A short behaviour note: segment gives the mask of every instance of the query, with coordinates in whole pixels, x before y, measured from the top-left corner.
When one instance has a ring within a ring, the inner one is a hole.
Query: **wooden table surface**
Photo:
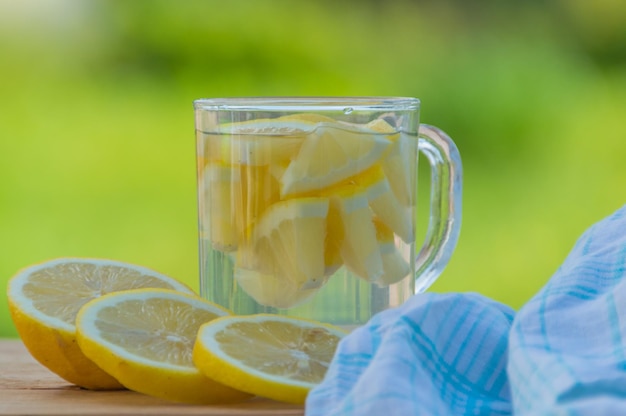
[[[304,414],[303,407],[275,402],[263,399],[254,399],[239,405],[203,406],[179,404],[165,401],[130,391],[92,391],[84,390],[70,384],[52,373],[33,359],[19,340],[0,340],[0,415],[27,415],[31,416],[42,415],[113,415],[117,416],[136,415],[204,415],[208,416],[219,415],[229,416],[258,415],[284,416]]]

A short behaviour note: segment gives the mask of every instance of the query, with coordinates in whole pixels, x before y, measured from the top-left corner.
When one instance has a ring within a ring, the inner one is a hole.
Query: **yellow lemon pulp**
[[[379,244],[377,240],[377,231],[373,222],[375,216],[392,234],[396,233],[406,242],[414,242],[413,225],[409,210],[397,201],[380,166],[375,165],[360,174],[347,179],[333,186],[306,194],[329,197],[330,205],[327,223],[326,254],[326,266],[331,271],[336,270],[343,263],[353,273],[367,281],[378,282],[384,272],[383,260],[379,255]],[[395,244],[392,238],[391,244]]]
[[[345,334],[341,329],[329,325],[301,319],[262,314],[219,318],[202,326],[198,334],[193,353],[193,361],[200,370],[220,382],[242,391],[280,401],[299,404],[303,404],[309,391],[322,380],[335,351],[338,343]]]
[[[90,389],[119,389],[123,387],[116,379],[104,371],[83,354],[76,342],[75,318],[80,308],[89,301],[108,293],[135,288],[150,287],[157,287],[177,290],[182,292],[193,293],[191,289],[176,280],[140,266],[108,260],[73,258],[60,258],[26,268],[10,279],[7,291],[11,315],[20,336],[32,356],[49,369],[71,383]]]
[[[418,151],[418,142],[417,138],[402,134],[398,134],[395,129],[382,119],[377,119],[365,125],[369,128],[378,132],[387,134],[386,138],[392,143],[387,150],[381,161],[381,165],[385,175],[394,194],[398,201],[403,205],[407,207],[412,206],[414,202],[415,184],[415,177],[417,169]]]
[[[327,198],[300,198],[278,202],[270,206],[252,230],[250,243],[239,251],[237,261],[237,268],[255,270],[261,273],[257,276],[273,275],[277,281],[297,290],[318,288],[325,282],[325,251],[324,247],[326,223],[329,202]],[[258,301],[266,297],[254,292],[247,292]],[[249,289],[256,286],[248,284]],[[267,306],[278,306],[276,303]]]
[[[273,274],[266,274],[256,270],[242,267],[237,265],[234,271],[234,277],[243,290],[251,296],[260,304],[277,308],[289,308],[295,306],[304,302],[317,293],[318,288],[314,287],[309,289],[301,288],[299,284],[289,279],[285,279]]]
[[[249,238],[249,232],[252,226],[270,205],[279,200],[279,184],[267,166],[256,166],[207,164],[204,169],[204,175],[199,179],[200,199],[200,208],[206,215],[202,229],[203,236],[210,240],[214,249],[224,252],[235,251],[243,239]]]
[[[371,130],[346,126],[336,123],[318,123],[316,130],[307,135],[295,158],[291,161],[281,178],[281,195],[286,196],[326,188],[360,172],[372,166],[379,159],[391,142],[381,135]]]
[[[329,239],[334,240],[334,244],[338,245],[341,258],[346,267],[356,275],[368,281],[375,281],[382,273],[382,260],[379,254],[375,228],[372,219],[372,212],[368,204],[367,190],[355,184],[345,186],[342,191],[334,193],[330,199],[331,203],[330,208],[332,214],[330,218],[338,222],[329,226]]]
[[[398,249],[394,241],[394,233],[387,225],[378,218],[374,217],[373,221],[376,229],[376,236],[382,261],[383,273],[374,281],[380,286],[384,287],[398,282],[405,278],[410,272],[410,266]]]
[[[205,168],[199,182],[199,188],[202,193],[199,207],[207,216],[206,221],[201,230],[205,237],[209,239],[216,250],[227,252],[236,250],[239,242],[240,234],[236,216],[237,210],[236,190],[241,189],[242,185],[241,173],[238,166],[229,166],[209,164]]]
[[[202,374],[192,363],[192,352],[198,330],[202,324],[230,313],[222,308],[192,295],[161,289],[140,289],[109,294],[87,303],[79,312],[76,323],[78,342],[85,355],[131,390],[172,401],[199,404],[226,403],[246,400],[250,395],[225,386]]]
[[[300,119],[293,117],[282,117],[273,119],[260,119],[224,124],[219,127],[220,133],[207,136],[209,160],[217,160],[229,164],[238,164],[254,166],[261,166],[279,163],[290,160],[298,151],[304,141],[306,135],[316,128],[316,123],[306,119]]]
[[[388,181],[383,171],[379,166],[376,165],[370,170],[369,175],[360,175],[355,178],[355,182],[367,190],[368,200],[369,205],[373,212],[395,233],[408,243],[414,242],[415,238],[414,233],[414,228],[411,217],[411,212],[409,208],[402,206],[394,194]]]

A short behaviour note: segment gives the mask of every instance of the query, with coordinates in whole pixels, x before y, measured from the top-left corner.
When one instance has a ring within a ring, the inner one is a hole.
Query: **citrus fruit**
[[[199,209],[205,213],[205,222],[201,230],[203,238],[208,238],[211,242],[214,249],[225,252],[236,250],[240,233],[238,229],[235,215],[237,202],[235,198],[236,192],[242,185],[240,169],[236,166],[229,166],[208,164],[205,168],[202,176],[199,181],[199,187],[201,194],[199,200]]]
[[[377,280],[384,271],[376,237],[376,230],[372,221],[373,214],[368,204],[368,191],[357,184],[343,187],[342,192],[337,192],[330,197],[330,210],[328,230],[329,234],[327,240],[329,245],[338,245],[341,258],[344,264],[351,272],[364,279],[372,282]]]
[[[406,243],[414,242],[415,238],[413,224],[410,213],[410,209],[400,203],[394,194],[390,185],[382,169],[377,165],[364,173],[354,178],[354,182],[367,189],[369,205],[372,210],[379,218],[383,222]]]
[[[193,293],[191,289],[176,280],[140,266],[110,260],[75,258],[61,258],[28,267],[22,270],[9,280],[7,293],[11,315],[21,339],[33,357],[49,369],[67,381],[88,389],[119,389],[123,387],[117,380],[101,369],[84,355],[76,343],[75,317],[81,307],[90,300],[110,292],[143,287],[158,287],[178,290],[184,292]]]
[[[318,122],[314,131],[307,135],[296,156],[292,159],[281,178],[281,195],[286,196],[326,188],[360,172],[372,166],[382,155],[391,142],[382,135],[373,130],[362,127],[344,125],[338,122]]]
[[[217,156],[227,163],[257,166],[268,165],[290,160],[297,153],[307,134],[315,130],[316,123],[305,119],[289,118],[282,117],[273,119],[257,119],[220,125],[221,138],[208,151]]]
[[[328,198],[318,198],[313,197],[290,199],[272,204],[252,229],[249,245],[241,249],[238,254],[238,267],[259,271],[263,275],[273,275],[280,281],[299,289],[309,289],[321,287],[325,280],[325,250],[324,245],[326,234],[326,220],[329,204]],[[249,293],[253,298],[260,298],[259,294]]]
[[[263,314],[257,315],[220,317],[201,327],[193,350],[193,361],[200,370],[221,383],[252,394],[280,401],[299,404],[303,404],[309,391],[323,379],[338,343],[346,333],[340,329],[329,325],[302,319]]]
[[[248,239],[251,228],[262,216],[272,203],[278,202],[280,187],[278,180],[273,176],[269,166],[264,166],[259,167],[241,165],[241,169],[242,187],[238,191],[236,209],[237,221],[243,237]]]
[[[409,264],[402,255],[395,244],[393,231],[383,222],[379,218],[375,217],[372,219],[376,229],[376,236],[382,261],[383,269],[383,273],[374,281],[381,287],[387,286],[398,282],[405,278],[411,271]]]
[[[249,238],[249,231],[253,223],[257,221],[268,207],[279,199],[279,184],[277,179],[273,177],[268,166],[227,165],[213,164],[207,164],[199,181],[200,196],[199,201],[199,208],[204,214],[202,229],[202,237],[210,239],[213,249],[225,252],[236,251],[242,240]]]
[[[196,296],[166,289],[138,289],[108,294],[85,304],[79,312],[76,321],[78,342],[85,355],[131,390],[172,401],[199,404],[224,403],[246,400],[250,395],[225,386],[204,375],[192,363],[192,352],[198,330],[201,325],[217,317],[228,315],[228,311]]]
[[[366,125],[369,128],[378,132],[387,134],[386,137],[391,143],[384,156],[381,161],[381,165],[392,190],[395,196],[402,205],[411,207],[414,203],[416,170],[417,168],[418,152],[417,147],[418,142],[417,138],[404,134],[400,134],[390,125],[382,119],[376,119]]]
[[[240,267],[235,267],[234,276],[239,286],[257,302],[262,305],[278,308],[290,308],[298,305],[309,299],[318,292],[319,287],[307,289],[301,289],[297,283],[291,280],[278,277],[272,274],[265,274],[256,270]]]

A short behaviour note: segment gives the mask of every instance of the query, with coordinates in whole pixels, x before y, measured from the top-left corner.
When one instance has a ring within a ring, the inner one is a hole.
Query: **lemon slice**
[[[33,357],[53,372],[71,383],[90,389],[119,389],[123,387],[116,379],[102,370],[82,353],[76,342],[75,318],[80,308],[86,303],[107,293],[136,288],[149,287],[157,287],[177,290],[182,292],[193,293],[191,289],[176,280],[140,266],[108,260],[73,258],[61,258],[25,268],[10,279],[7,290],[10,312],[21,339]]]
[[[292,117],[283,117],[272,119],[258,119],[242,122],[238,122],[220,125],[220,130],[222,137],[220,142],[208,150],[214,153],[218,153],[224,162],[232,164],[239,164],[257,166],[268,165],[290,160],[297,153],[307,134],[315,130],[317,123],[304,119],[299,119]]]
[[[261,314],[257,315],[224,317],[213,320],[200,328],[193,352],[193,361],[202,372],[222,383],[242,391],[280,401],[298,404],[304,403],[308,392],[323,379],[338,343],[345,334],[341,329],[317,322],[273,315]]]
[[[395,196],[402,205],[411,207],[414,203],[415,187],[415,180],[417,169],[418,152],[417,147],[418,142],[417,138],[404,134],[400,134],[390,125],[382,119],[376,119],[366,125],[369,128],[378,132],[387,134],[386,138],[392,143],[385,154],[381,162],[385,174],[389,182],[391,188]]]
[[[376,237],[376,230],[372,221],[372,212],[368,204],[368,191],[357,184],[345,185],[341,190],[330,197],[330,209],[328,230],[329,236],[327,240],[329,245],[338,245],[340,254],[344,264],[351,272],[368,281],[374,282],[383,274],[383,267]]]
[[[234,276],[241,288],[252,297],[258,303],[262,305],[285,309],[293,307],[303,303],[309,299],[317,293],[319,288],[315,287],[310,289],[301,289],[297,283],[288,279],[284,279],[271,274],[264,274],[256,270],[248,269],[240,267],[235,267]]]
[[[192,352],[198,330],[201,325],[217,317],[228,315],[228,311],[199,297],[169,290],[157,289],[139,289],[108,294],[88,303],[81,308],[76,321],[78,342],[85,355],[131,390],[172,401],[199,404],[224,403],[246,400],[250,395],[227,387],[202,374],[192,363]]]
[[[410,243],[414,242],[415,238],[414,228],[410,208],[402,205],[396,197],[383,171],[377,164],[365,173],[356,177],[353,180],[362,187],[367,189],[369,204],[372,210],[379,218],[383,222],[396,234],[402,238],[405,242]]]
[[[376,235],[383,266],[383,273],[376,279],[375,283],[382,287],[396,283],[404,279],[411,271],[409,264],[402,255],[395,244],[394,239],[394,232],[383,222],[378,218],[374,217],[373,220],[376,230]]]
[[[210,240],[214,249],[225,252],[233,251],[237,249],[240,233],[239,221],[236,216],[238,201],[237,196],[241,194],[242,182],[239,166],[230,166],[207,164],[198,185],[201,193],[199,200],[199,210],[205,214],[205,222],[202,226],[203,237]]]
[[[319,287],[325,282],[325,250],[324,245],[326,233],[326,220],[329,204],[328,198],[317,197],[292,199],[278,202],[270,206],[262,217],[251,231],[251,238],[249,246],[243,247],[238,254],[238,266],[247,269],[257,270],[263,275],[272,275],[286,284],[294,285],[297,289],[309,289]],[[249,293],[253,298],[260,298],[259,294]]]
[[[279,201],[280,186],[278,180],[273,176],[269,166],[251,166],[241,165],[241,176],[243,185],[239,192],[237,199],[236,211],[238,225],[241,229],[242,234],[247,240],[249,237],[249,232],[252,228],[260,219],[268,208],[274,203]]]
[[[203,237],[211,241],[213,249],[225,252],[231,252],[236,250],[243,239],[249,238],[249,231],[251,227],[271,204],[279,200],[279,184],[277,179],[273,177],[268,166],[227,165],[209,164],[204,168],[204,173],[199,182],[200,195],[199,200],[199,209],[203,214],[202,231]]]
[[[318,122],[314,131],[307,135],[295,158],[290,162],[281,179],[281,195],[286,196],[322,189],[337,183],[370,167],[379,159],[391,142],[376,131],[362,127],[345,125],[337,122]]]

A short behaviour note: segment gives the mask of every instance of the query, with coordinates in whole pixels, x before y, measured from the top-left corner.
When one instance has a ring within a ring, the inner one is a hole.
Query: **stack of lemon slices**
[[[279,118],[254,120],[220,126],[221,135],[205,135],[200,153],[200,208],[206,216],[203,226],[204,234],[214,249],[226,253],[235,260],[235,276],[240,286],[260,304],[281,308],[292,307],[312,297],[341,266],[368,282],[384,286],[397,283],[410,273],[409,259],[401,254],[394,241],[415,242],[413,213],[417,146],[415,138],[398,132],[382,118],[365,124],[348,124],[315,114],[299,114]]]
[[[309,390],[322,380],[338,343],[344,334],[342,330],[322,323],[270,315],[232,316],[230,312],[195,295],[188,287],[169,277],[139,266],[110,260],[66,258],[47,262],[24,269],[10,279],[7,291],[12,318],[24,343],[35,359],[67,381],[87,389],[129,389],[163,399],[186,403],[207,404],[240,402],[255,395],[291,403],[303,404]]]

